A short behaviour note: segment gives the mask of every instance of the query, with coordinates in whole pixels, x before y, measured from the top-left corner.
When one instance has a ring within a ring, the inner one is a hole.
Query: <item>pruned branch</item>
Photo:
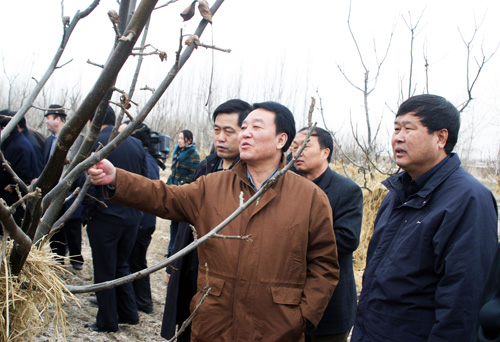
[[[241,240],[249,242],[253,242],[253,240],[251,238],[252,234],[251,234],[244,236],[234,236],[228,235],[214,234],[214,238],[224,239],[228,239]]]
[[[3,199],[0,199],[0,222],[2,225],[4,232],[12,239],[16,242],[15,247],[18,253],[22,255],[27,255],[31,248],[32,242],[30,238],[18,227],[13,218],[11,212],[7,206]]]
[[[192,321],[197,312],[201,306],[201,304],[205,301],[209,294],[211,290],[211,289],[207,284],[202,291],[202,295],[193,311],[188,318],[184,321],[179,329],[176,328],[175,335],[167,342],[173,342],[177,341],[178,337],[183,333]]]
[[[102,64],[100,64],[90,61],[88,58],[87,61],[88,64],[96,66],[102,69],[104,69],[104,65]]]

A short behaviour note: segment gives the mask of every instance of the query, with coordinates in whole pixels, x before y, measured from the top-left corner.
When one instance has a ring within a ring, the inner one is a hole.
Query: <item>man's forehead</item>
[[[247,118],[242,122],[246,122],[259,121],[271,120],[274,122],[275,113],[265,109],[261,108],[257,108],[248,114]]]
[[[410,112],[396,117],[394,123],[397,124],[420,123],[421,119],[421,118],[415,115],[415,112]]]
[[[234,112],[236,113],[219,113],[215,119],[214,125],[218,126],[224,126],[235,125],[237,126],[239,115],[239,113]]]

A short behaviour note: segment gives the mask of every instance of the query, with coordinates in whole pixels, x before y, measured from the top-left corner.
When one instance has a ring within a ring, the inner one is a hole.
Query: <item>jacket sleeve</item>
[[[335,236],[333,232],[333,223],[330,204],[325,194],[318,187],[318,194],[312,202],[310,208],[310,221],[309,240],[307,250],[307,268],[306,283],[304,288],[300,306],[303,317],[315,326],[318,325],[334,291],[339,279],[339,268]]]
[[[498,219],[496,203],[490,192],[479,194],[475,193],[469,194],[468,198],[462,198],[458,201],[459,207],[447,207],[447,212],[442,219],[442,223],[438,229],[433,239],[435,253],[437,257],[436,262],[436,272],[442,274],[435,295],[435,322],[428,340],[430,342],[458,341],[470,336],[473,324],[476,316],[482,289],[497,246],[498,237],[497,232]]]
[[[117,204],[124,205],[166,219],[184,222],[193,222],[201,206],[204,194],[204,177],[199,181],[179,186],[165,184],[162,180],[151,180],[145,177],[117,168],[116,181],[116,189],[113,195],[105,185],[103,188],[105,198],[113,200]]]
[[[350,184],[350,186],[345,187],[342,192],[336,195],[337,200],[334,206],[332,206],[333,214],[333,224],[339,257],[351,254],[356,250],[359,244],[361,231],[363,212],[363,197],[361,189],[355,184]]]

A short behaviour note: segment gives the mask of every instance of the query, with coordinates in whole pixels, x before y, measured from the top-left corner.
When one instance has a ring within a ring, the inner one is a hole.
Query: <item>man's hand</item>
[[[109,184],[114,187],[116,183],[116,169],[112,163],[106,159],[103,159],[95,165],[88,169],[88,173],[91,178],[91,182],[95,185],[105,185]]]

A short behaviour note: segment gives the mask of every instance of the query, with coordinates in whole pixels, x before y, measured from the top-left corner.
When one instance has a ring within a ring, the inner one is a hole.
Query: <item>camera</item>
[[[155,131],[151,131],[151,142],[150,153],[159,161],[161,160],[162,162],[160,166],[164,165],[165,161],[168,159],[170,151],[170,137],[159,132]]]

